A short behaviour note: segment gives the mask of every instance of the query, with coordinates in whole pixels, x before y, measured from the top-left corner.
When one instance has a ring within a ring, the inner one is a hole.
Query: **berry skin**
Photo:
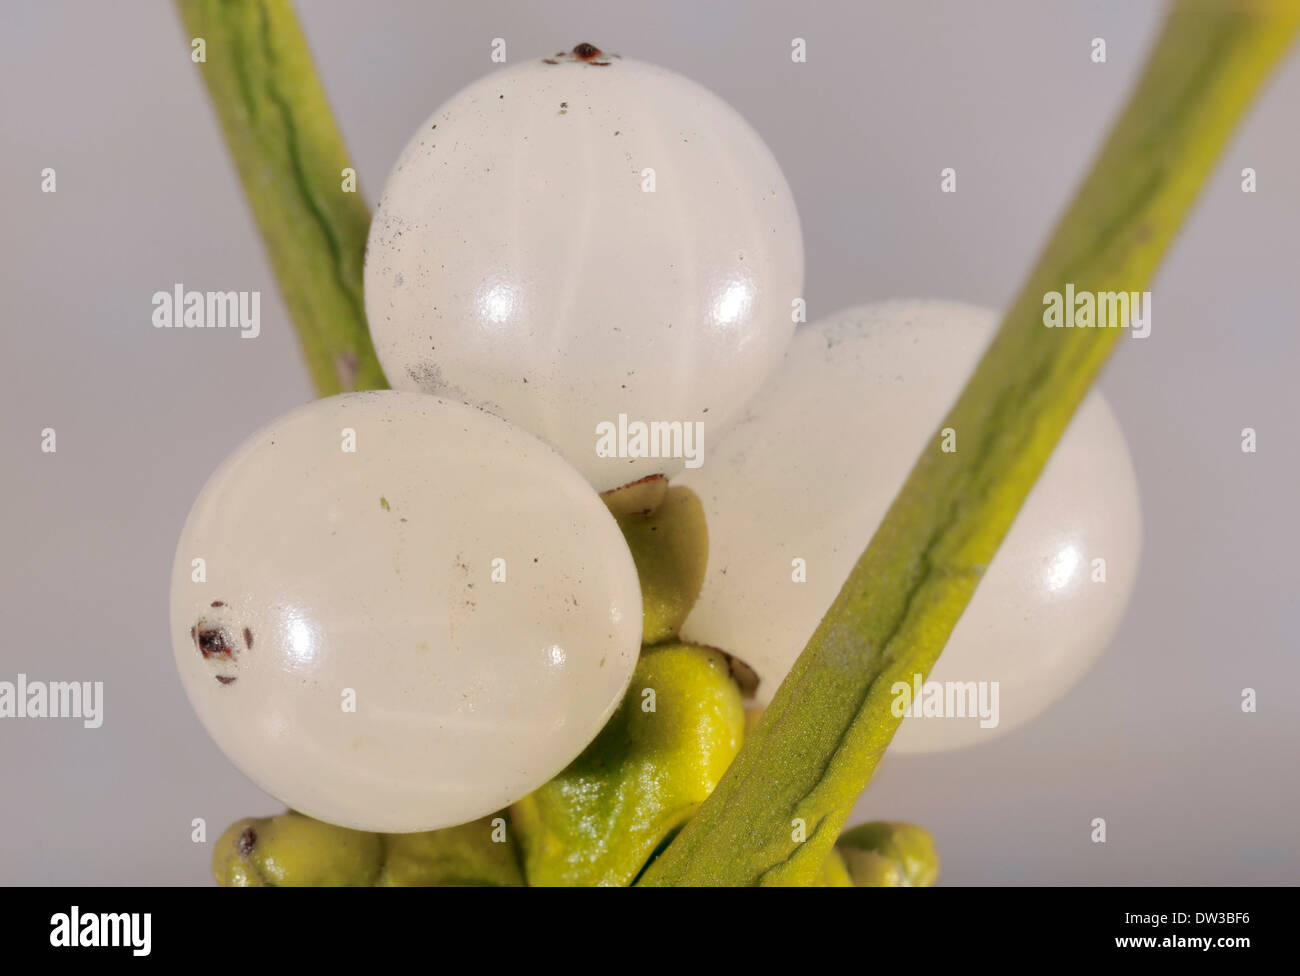
[[[612,516],[584,479],[547,446],[519,429],[471,407],[417,394],[385,391],[335,396],[294,410],[252,436],[220,465],[199,494],[181,535],[172,576],[171,625],[176,662],[188,695],[205,727],[229,758],[267,792],[312,818],[376,833],[422,831],[468,822],[516,801],[558,773],[587,746],[619,704],[637,659],[643,618],[634,560]]]
[[[597,425],[620,422],[703,423],[705,449],[777,366],[793,332],[792,302],[802,295],[803,243],[792,194],[772,153],[743,118],[710,91],[677,74],[649,64],[576,50],[573,54],[506,67],[472,84],[437,109],[414,134],[387,181],[371,227],[365,267],[365,306],[377,352],[393,388],[434,394],[484,407],[550,442],[601,491],[684,466],[682,445],[672,446],[673,457],[645,456],[634,443],[615,456],[597,456]]]
[[[719,647],[742,658],[759,672],[759,702],[769,702],[878,526],[920,451],[941,449],[935,432],[996,328],[996,314],[967,305],[934,301],[897,301],[852,308],[800,329],[779,372],[748,407],[745,421],[714,447],[705,466],[673,480],[694,490],[704,505],[709,532],[709,564],[700,596],[680,630],[683,640]],[[935,751],[974,744],[1031,720],[1067,692],[1099,657],[1119,623],[1134,583],[1140,549],[1141,523],[1135,474],[1117,420],[1101,394],[1093,391],[1082,404],[986,572],[930,676],[934,682],[998,682],[998,725],[981,728],[979,718],[904,718],[890,750],[905,752]],[[793,582],[795,559],[805,560],[807,582]],[[957,451],[979,449],[957,434]]]

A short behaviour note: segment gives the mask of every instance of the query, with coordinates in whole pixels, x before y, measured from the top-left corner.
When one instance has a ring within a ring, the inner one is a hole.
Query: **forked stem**
[[[1172,10],[1127,107],[993,341],[942,427],[957,431],[958,451],[941,453],[937,436],[923,452],[900,494],[759,725],[703,808],[641,878],[644,884],[809,884],[816,878],[846,818],[898,726],[890,708],[892,682],[928,673],[1034,481],[1118,337],[1117,329],[1047,329],[1042,326],[1043,295],[1053,291],[1142,292],[1239,120],[1300,26],[1300,4],[1290,0],[1179,0]],[[207,61],[199,65],[270,255],[319,393],[386,386],[365,325],[361,273],[369,215],[360,194],[343,189],[348,156],[288,0],[177,0],[189,36],[205,38]]]

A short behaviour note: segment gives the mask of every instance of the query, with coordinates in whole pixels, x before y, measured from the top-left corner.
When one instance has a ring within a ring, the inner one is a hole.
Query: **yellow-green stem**
[[[288,0],[178,0],[177,5],[189,39],[202,38],[205,61],[193,65],[204,80],[297,331],[310,373],[319,395],[387,386],[368,333],[363,303],[362,270],[370,214],[352,176],[348,190],[344,185],[352,165],[293,10]]]
[[[810,884],[815,880],[847,816],[900,723],[891,708],[891,684],[928,673],[1034,481],[1122,330],[1044,327],[1044,295],[1066,287],[1097,292],[1144,290],[1235,126],[1293,37],[1300,19],[1300,4],[1290,0],[1182,0],[1172,8],[1136,89],[1066,214],[942,427],[956,431],[957,452],[942,452],[939,434],[925,446],[904,487],[760,723],[713,794],[642,879],[642,884]]]

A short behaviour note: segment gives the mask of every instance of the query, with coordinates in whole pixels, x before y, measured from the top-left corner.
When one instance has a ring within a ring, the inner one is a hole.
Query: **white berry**
[[[199,494],[180,538],[172,577],[171,625],[175,658],[187,693],[203,724],[228,757],[263,789],[304,814],[342,826],[385,832],[428,830],[473,820],[519,799],[561,770],[591,741],[620,701],[637,659],[642,622],[639,587],[633,561],[613,518],[587,482],[550,448],[525,432],[473,408],[420,394],[384,391],[331,397],[294,410],[252,436],[220,465]]]
[[[650,64],[575,49],[575,53],[500,69],[452,97],[419,126],[388,179],[371,228],[365,267],[366,310],[379,359],[393,388],[436,394],[487,408],[550,442],[600,490],[684,468],[682,444],[619,442],[614,456],[597,456],[597,426],[620,423],[703,424],[706,447],[777,366],[793,332],[793,303],[802,296],[803,243],[791,191],[766,144],[738,113],[710,91],[681,76]]]
[[[683,638],[729,650],[754,666],[761,678],[759,698],[769,701],[862,553],[922,449],[939,449],[938,428],[998,324],[994,312],[938,301],[898,301],[852,308],[800,329],[778,374],[751,403],[745,420],[716,445],[704,467],[680,477],[704,502],[709,528],[709,566],[701,597],[683,627]],[[905,718],[891,748],[904,752],[941,750],[977,743],[1031,720],[1064,694],[1103,653],[1122,615],[1134,583],[1140,549],[1141,526],[1136,480],[1121,431],[1102,394],[1089,393],[1012,526],[929,677],[934,682],[998,682],[998,725],[982,729],[979,717]],[[794,582],[797,560],[805,561],[807,582]],[[976,450],[957,433],[956,450]]]

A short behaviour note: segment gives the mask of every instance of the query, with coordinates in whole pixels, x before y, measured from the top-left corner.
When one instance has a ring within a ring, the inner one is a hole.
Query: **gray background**
[[[250,431],[313,394],[177,17],[166,3],[19,2],[0,12],[0,277],[6,318],[0,368],[0,612],[0,676],[105,681],[105,725],[94,732],[71,720],[0,720],[0,882],[209,884],[210,846],[190,843],[191,819],[206,818],[211,842],[231,819],[278,809],[230,765],[198,725],[174,672],[167,634],[167,588],[174,543],[193,497],[216,463]],[[1101,382],[1122,418],[1142,484],[1146,526],[1141,578],[1125,624],[1099,666],[1061,704],[1030,726],[965,752],[886,759],[856,815],[912,819],[932,829],[942,850],[945,883],[1300,883],[1295,758],[1300,712],[1296,585],[1297,519],[1295,228],[1300,225],[1299,60],[1291,59],[1239,133],[1155,284],[1152,337],[1123,343]],[[586,41],[674,68],[715,89],[754,123],[785,168],[804,221],[810,315],[889,296],[948,297],[1002,308],[1015,291],[1130,86],[1161,13],[1157,3],[718,3],[656,0],[655,4],[308,2],[300,8],[319,66],[371,201],[411,131],[447,95],[489,70],[490,39],[505,36],[512,61]],[[179,281],[195,289],[261,289],[263,335],[152,329],[150,295]],[[939,170],[958,168],[958,194],[939,194]],[[1258,454],[1240,453],[1241,427],[1259,430]],[[1242,687],[1259,690],[1259,714],[1240,713]],[[1241,167],[1258,169],[1259,193],[1240,193]],[[40,453],[39,430],[57,428],[58,454]],[[1089,822],[1106,817],[1110,842],[1091,844]],[[1089,62],[1092,37],[1108,40],[1108,64]],[[793,36],[808,39],[808,63],[789,62]],[[59,192],[41,194],[39,172],[55,166]]]

